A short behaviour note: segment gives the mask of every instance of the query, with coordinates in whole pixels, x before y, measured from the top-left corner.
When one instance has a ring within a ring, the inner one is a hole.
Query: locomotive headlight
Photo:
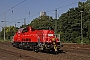
[[[52,38],[52,41],[55,41],[55,38]]]
[[[48,41],[51,42],[51,41],[52,40]]]
[[[53,34],[48,34],[48,36],[53,36]]]
[[[47,42],[48,42],[48,41],[47,40]]]
[[[49,43],[52,42],[51,40],[49,41],[45,41]]]

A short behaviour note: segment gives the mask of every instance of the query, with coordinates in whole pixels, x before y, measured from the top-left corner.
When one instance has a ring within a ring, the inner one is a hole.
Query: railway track
[[[71,44],[69,45],[64,45],[64,47],[60,49],[62,50],[59,52],[60,53],[56,55],[52,53],[43,52],[39,52],[37,53],[33,51],[23,50],[24,49],[19,49],[12,47],[11,43],[9,42],[10,43],[4,42],[0,42],[0,59],[3,60],[90,60],[90,48],[87,47],[90,47],[90,46],[86,47],[88,46],[84,46],[84,49],[83,46],[78,46],[80,45],[75,46],[77,45],[73,46],[75,45],[71,46]]]
[[[35,58],[31,56],[29,56],[26,54],[21,53],[25,50],[16,49],[18,48],[13,48],[11,44],[9,43],[0,43],[0,60],[31,60],[29,59],[36,60],[41,60],[36,58]]]
[[[41,60],[36,58],[35,58],[31,56],[28,56],[25,54],[20,53],[7,50],[3,49],[0,49],[0,59],[5,60],[27,60],[31,59],[36,60]]]

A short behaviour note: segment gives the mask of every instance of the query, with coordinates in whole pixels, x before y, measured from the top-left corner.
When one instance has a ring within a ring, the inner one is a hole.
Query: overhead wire
[[[1,16],[5,14],[6,13],[19,5],[25,1],[26,0],[24,0],[22,1],[9,9],[0,15]],[[12,13],[13,13],[13,12],[12,11]]]
[[[79,2],[76,2],[66,5],[56,8],[55,8],[51,10],[46,11],[44,12],[48,12],[55,11],[57,9],[64,8],[64,7],[72,5],[77,3]],[[38,15],[39,15],[40,12],[39,12],[36,14],[28,17],[26,18],[32,17]],[[18,20],[16,21],[22,21],[20,20],[22,19]]]
[[[76,2],[66,5],[61,6],[57,8],[55,8],[51,10],[45,11],[48,12],[55,11],[56,9],[60,9],[65,7],[68,6],[78,3],[79,2]]]
[[[51,10],[45,11],[48,12],[55,11],[57,9],[64,8],[64,7],[72,5],[77,3],[79,2],[76,2],[66,5],[61,6],[57,8],[55,8]],[[25,1],[26,0],[23,0],[23,1],[16,5],[12,7],[5,12],[7,12],[19,5]],[[37,13],[28,17],[25,18],[28,18],[32,17],[38,15],[39,15],[40,12]],[[24,18],[20,19],[14,21],[20,21]],[[2,16],[4,14],[3,12]],[[31,11],[30,10],[30,12],[31,12]],[[0,14],[0,16],[1,16],[1,15]],[[13,21],[12,20],[12,22],[13,22]]]
[[[11,6],[4,4],[0,3],[1,4],[10,8],[9,10],[9,12],[11,8],[13,12],[14,11],[12,7],[13,6]],[[25,11],[29,11],[30,10],[23,9],[16,7],[16,9]],[[18,14],[27,14],[25,13],[15,13]],[[29,12],[33,12],[37,13],[38,12],[32,11]],[[2,1],[3,1],[4,0],[2,0]]]
[[[4,13],[6,13],[19,5],[25,1],[26,0],[24,0],[22,1],[16,5],[12,7],[6,11],[0,15],[0,16],[4,15]]]

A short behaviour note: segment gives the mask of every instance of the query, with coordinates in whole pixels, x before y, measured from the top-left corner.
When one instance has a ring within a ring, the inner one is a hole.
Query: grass
[[[2,39],[0,39],[0,42],[11,42],[11,40],[10,39],[6,39],[5,41]]]

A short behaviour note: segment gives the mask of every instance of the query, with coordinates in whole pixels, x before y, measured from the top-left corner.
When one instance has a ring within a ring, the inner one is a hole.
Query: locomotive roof
[[[30,26],[27,27],[18,29],[18,31],[23,31],[21,30],[26,29],[30,30],[35,29]]]
[[[29,31],[34,31],[36,30],[33,28],[30,26],[27,27],[18,29],[18,32],[22,32],[25,28],[26,29]],[[50,30],[46,30],[44,29],[43,31],[44,33]],[[37,30],[41,30],[40,29],[36,29]]]
[[[18,33],[23,32],[21,31],[25,28],[20,28],[19,30],[18,28]]]

